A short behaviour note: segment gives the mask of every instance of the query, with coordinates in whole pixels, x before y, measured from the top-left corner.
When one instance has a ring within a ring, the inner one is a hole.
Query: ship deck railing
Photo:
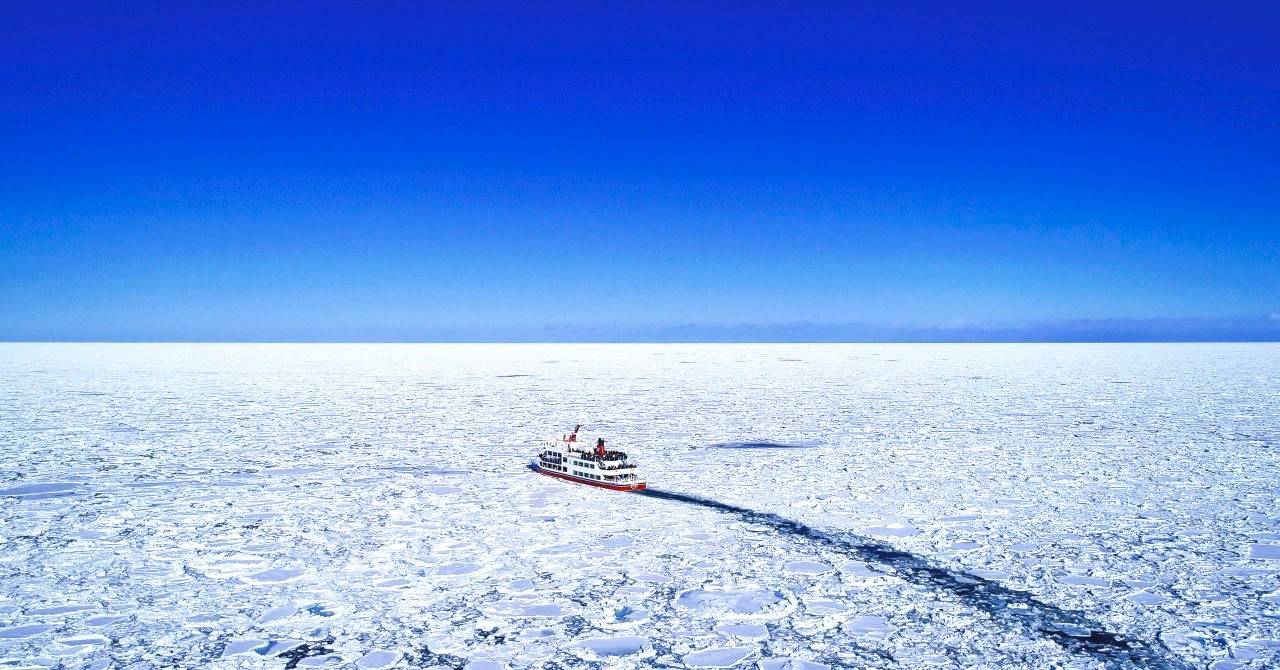
[[[630,469],[638,466],[634,460],[619,458],[602,458],[590,453],[578,452],[569,452],[569,456],[585,461],[596,464],[602,469],[610,470],[621,469]],[[564,458],[561,453],[553,451],[545,451],[540,454],[540,457],[552,458],[559,457]]]

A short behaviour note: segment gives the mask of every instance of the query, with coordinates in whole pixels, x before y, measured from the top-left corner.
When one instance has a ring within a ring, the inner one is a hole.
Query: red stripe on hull
[[[613,484],[591,480],[582,479],[574,476],[545,469],[539,466],[537,470],[540,474],[565,480],[615,491],[628,491],[643,490],[647,487],[645,483],[640,483],[623,485]]]

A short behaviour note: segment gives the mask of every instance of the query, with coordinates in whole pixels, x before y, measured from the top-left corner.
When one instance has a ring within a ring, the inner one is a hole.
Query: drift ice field
[[[0,667],[25,668],[631,668],[1267,668],[1280,663],[1280,347],[1266,344],[1009,345],[283,345],[1,344],[0,361]],[[648,476],[649,494],[611,492],[538,476],[527,467],[539,444],[580,422],[632,455]]]

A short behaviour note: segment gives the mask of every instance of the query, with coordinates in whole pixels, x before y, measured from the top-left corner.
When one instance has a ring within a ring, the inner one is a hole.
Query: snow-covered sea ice
[[[152,345],[2,344],[0,359],[0,667],[457,668],[591,667],[928,668],[1155,667],[1265,668],[1280,659],[1280,345]],[[581,422],[634,454],[658,495],[619,494],[540,477],[524,467],[539,441]]]

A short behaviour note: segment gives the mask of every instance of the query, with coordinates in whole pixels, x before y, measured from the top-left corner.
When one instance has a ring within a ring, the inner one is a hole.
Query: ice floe
[[[775,617],[785,615],[790,609],[792,604],[788,594],[778,590],[754,588],[731,588],[709,587],[689,590],[677,595],[675,601],[678,606],[698,611],[699,613],[725,617]]]
[[[1253,559],[1280,561],[1280,544],[1273,544],[1255,543],[1250,546],[1249,553],[1249,557]]]
[[[727,647],[723,648],[714,648],[688,653],[681,659],[686,666],[696,668],[728,668],[737,665],[755,652],[757,648],[751,647]]]
[[[653,652],[648,638],[629,636],[620,636],[618,637],[600,637],[583,639],[571,644],[570,648],[578,651],[579,655],[588,660],[602,660],[611,657],[640,657],[651,656]]]
[[[356,659],[355,665],[363,670],[372,670],[391,667],[397,664],[404,655],[396,651],[380,650],[374,650],[368,652]]]
[[[825,573],[833,570],[832,566],[816,561],[800,560],[787,562],[784,566],[784,569],[790,572],[815,575]]]

